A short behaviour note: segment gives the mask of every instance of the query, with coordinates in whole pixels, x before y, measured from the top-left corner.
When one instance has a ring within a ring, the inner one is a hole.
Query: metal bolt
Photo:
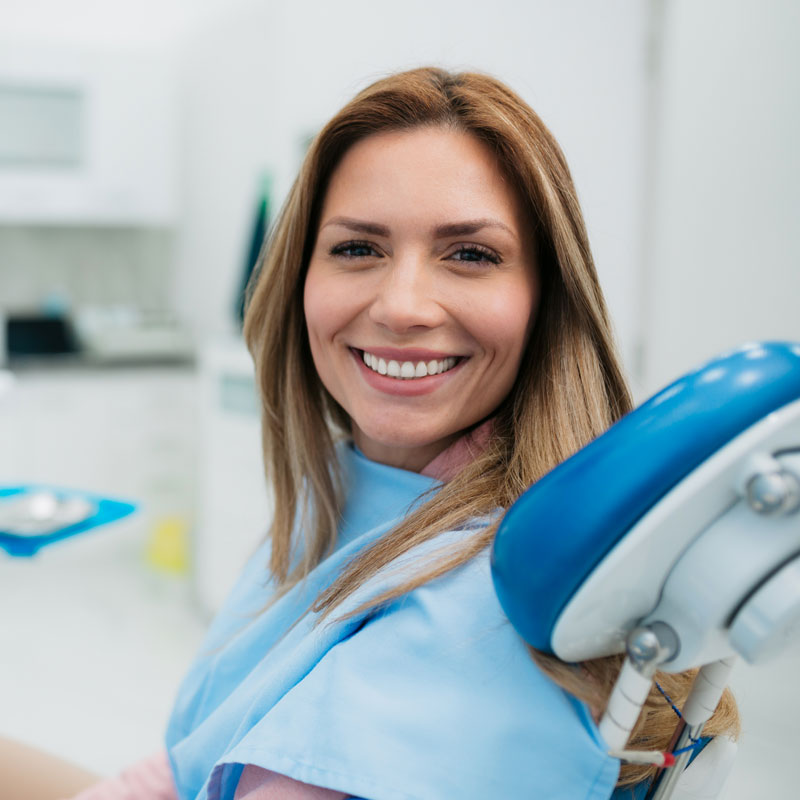
[[[785,469],[757,473],[748,480],[746,486],[746,493],[747,501],[752,510],[759,514],[768,516],[792,513],[800,507],[800,480],[791,472]]]
[[[659,665],[672,658],[677,654],[679,647],[679,640],[673,629],[665,623],[658,621],[646,626],[640,626],[633,629],[629,634],[626,642],[628,655],[631,661],[638,671],[647,677],[651,677]]]
[[[651,629],[644,627],[638,627],[632,631],[628,638],[627,647],[629,655],[634,662],[641,663],[645,663],[651,661],[657,657],[659,649],[659,641],[657,636]]]

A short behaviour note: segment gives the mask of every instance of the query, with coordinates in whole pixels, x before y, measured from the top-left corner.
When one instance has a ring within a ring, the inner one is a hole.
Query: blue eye
[[[477,263],[488,262],[496,264],[500,263],[500,258],[487,248],[476,245],[471,245],[467,246],[462,246],[449,257],[455,260],[470,263]]]
[[[373,256],[377,255],[376,251],[369,242],[359,241],[350,241],[335,246],[331,249],[330,254],[341,256],[345,258],[357,258]]]

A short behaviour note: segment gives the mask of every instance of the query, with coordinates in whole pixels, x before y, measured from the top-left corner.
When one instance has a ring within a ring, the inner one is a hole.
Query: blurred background
[[[357,90],[390,71],[425,64],[487,71],[503,79],[538,111],[563,146],[575,179],[626,365],[639,400],[715,353],[752,339],[800,339],[800,109],[800,6],[793,0],[494,0],[407,0],[403,3],[224,0],[0,0],[0,484],[53,483],[134,499],[141,512],[122,523],[54,545],[30,560],[0,556],[0,732],[46,748],[107,774],[158,748],[176,685],[241,563],[262,537],[270,512],[260,466],[258,419],[250,360],[238,336],[241,290],[265,226],[275,217],[313,134]],[[753,674],[742,664],[733,677],[745,720],[740,755],[725,797],[790,796],[796,788],[793,761],[800,739],[799,661],[787,659]]]

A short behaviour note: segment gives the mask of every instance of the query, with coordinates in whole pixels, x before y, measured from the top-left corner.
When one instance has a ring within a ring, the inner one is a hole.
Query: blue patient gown
[[[426,494],[440,485],[431,478],[369,461],[348,445],[340,450],[349,488],[336,551],[280,600],[268,606],[271,590],[267,580],[268,544],[264,544],[252,558],[212,626],[200,653],[181,686],[168,728],[167,745],[180,799],[232,800],[244,764],[252,764],[310,783],[371,800],[487,800],[492,799],[605,800],[611,796],[620,765],[608,756],[586,707],[566,694],[540,672],[500,608],[492,589],[488,553],[395,601],[380,612],[342,620],[339,611],[320,623],[308,607],[356,553],[391,529]],[[346,599],[343,610],[352,609],[403,578],[415,564],[475,532],[474,528],[449,532],[412,551]]]

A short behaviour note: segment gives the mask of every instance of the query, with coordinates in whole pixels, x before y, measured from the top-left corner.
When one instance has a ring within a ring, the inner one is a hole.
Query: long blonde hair
[[[244,333],[254,360],[261,394],[265,467],[275,496],[270,570],[284,591],[308,574],[334,547],[343,491],[333,450],[337,432],[349,430],[349,418],[318,379],[310,354],[303,311],[303,286],[328,182],[345,152],[356,142],[375,133],[441,125],[472,134],[489,147],[522,200],[536,245],[541,294],[537,319],[512,392],[495,412],[491,444],[450,482],[379,541],[364,550],[318,599],[315,608],[326,613],[397,557],[446,530],[467,526],[470,520],[511,505],[527,487],[609,427],[631,408],[631,398],[621,369],[572,179],[559,145],[534,111],[502,83],[486,75],[421,68],[389,76],[364,89],[323,128],[312,144],[286,202],[265,246],[249,294]],[[560,684],[595,707],[603,705],[618,666],[613,659],[587,663],[579,670],[536,652],[535,661]],[[375,600],[382,605],[467,562],[494,540],[494,525],[467,534],[458,548],[446,551]],[[632,783],[644,776],[643,768],[626,771],[620,783]],[[292,541],[298,515],[304,515],[303,542]],[[662,700],[649,717],[672,717],[672,712]],[[657,726],[650,720],[644,727],[648,737]]]

